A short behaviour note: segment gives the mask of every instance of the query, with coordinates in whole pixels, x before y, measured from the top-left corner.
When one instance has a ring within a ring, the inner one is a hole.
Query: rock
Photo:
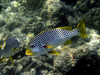
[[[36,10],[41,8],[44,4],[46,0],[42,1],[44,0],[26,0],[26,7],[27,9]],[[38,3],[38,4],[37,5],[37,3]]]
[[[4,20],[0,20],[0,27],[4,26],[6,24]]]
[[[57,0],[47,0],[44,5],[42,11],[41,9],[40,16],[41,16],[43,20],[50,19],[55,20],[59,20],[61,18],[58,16],[64,16],[64,10],[65,12],[64,8],[63,4],[64,5],[61,1]]]
[[[50,75],[76,75],[74,74],[78,75],[82,74],[84,75],[91,71],[87,71],[87,68],[91,69],[93,74],[95,73],[95,74],[99,75],[99,70],[100,64],[99,66],[100,58],[100,46],[99,42],[100,37],[99,32],[100,16],[99,17],[100,7],[100,1],[96,0],[74,0],[72,3],[72,0],[67,3],[62,2],[62,0],[18,0],[14,1],[10,0],[0,0],[0,6],[2,6],[2,8],[0,12],[0,45],[2,45],[4,41],[3,40],[5,37],[11,35],[11,36],[17,38],[20,43],[20,52],[16,54],[13,56],[14,60],[14,64],[12,67],[9,59],[6,59],[4,62],[0,63],[0,74],[3,75]],[[25,51],[28,46],[29,42],[39,33],[44,30],[51,29],[56,27],[67,26],[72,26],[73,28],[80,22],[82,18],[85,18],[86,26],[86,32],[88,37],[86,38],[73,37],[72,40],[73,44],[66,46],[62,45],[58,48],[56,48],[54,49],[60,53],[60,56],[47,54],[39,56],[27,56],[25,55]],[[86,62],[85,64],[81,63],[79,62]],[[77,71],[78,66],[76,65],[78,65],[80,66],[78,70]],[[84,66],[86,67],[84,70]],[[96,29],[96,30],[94,29],[95,27]],[[90,75],[89,73],[87,74]]]

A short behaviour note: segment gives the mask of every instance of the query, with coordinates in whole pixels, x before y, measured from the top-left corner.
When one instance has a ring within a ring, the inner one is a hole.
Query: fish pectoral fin
[[[51,48],[55,47],[55,45],[53,46],[47,45],[47,48]]]
[[[27,47],[25,54],[28,55],[34,55],[34,54],[31,49],[28,49]]]
[[[65,45],[72,44],[72,41],[71,40],[67,40],[64,44]]]
[[[19,48],[17,48],[16,47],[12,49],[13,52]]]
[[[11,56],[9,57],[12,63],[13,65],[14,63],[13,62],[13,58]]]
[[[1,58],[0,64],[1,63],[5,60],[5,56],[2,60]]]
[[[57,51],[53,50],[52,50],[47,53],[55,55],[60,55]]]

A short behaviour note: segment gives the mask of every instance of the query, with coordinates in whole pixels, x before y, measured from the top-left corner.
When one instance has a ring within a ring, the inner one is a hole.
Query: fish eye
[[[42,46],[45,48],[47,48],[47,45]]]
[[[33,45],[29,46],[32,48],[35,46]]]

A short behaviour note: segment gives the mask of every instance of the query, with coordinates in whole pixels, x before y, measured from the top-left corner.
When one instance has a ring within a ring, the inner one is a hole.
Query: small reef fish
[[[85,23],[83,18],[80,23],[79,23],[75,29],[71,29],[73,28],[70,26],[60,27],[56,28],[43,31],[38,34],[31,42],[27,48],[25,54],[28,55],[40,55],[48,53],[56,55],[60,55],[59,54],[57,51],[53,50],[54,48],[60,45],[65,44],[70,44],[71,42],[69,39],[75,36],[79,36],[83,38],[86,38],[87,36],[85,32]]]
[[[4,45],[0,45],[1,49],[0,50],[0,57],[4,56],[2,57],[4,57],[0,62],[0,63],[5,60],[6,57],[8,57],[12,60],[11,61],[13,65],[13,58],[10,56],[12,56],[18,52],[19,52],[19,43],[17,39],[12,37],[8,37],[10,38],[6,38],[3,44]]]

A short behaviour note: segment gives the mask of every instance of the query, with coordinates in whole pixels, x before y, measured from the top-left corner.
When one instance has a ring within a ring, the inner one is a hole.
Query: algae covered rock
[[[62,75],[79,75],[83,74],[84,75],[88,74],[89,75],[86,68],[88,68],[92,70],[92,72],[96,72],[95,74],[99,75],[98,70],[100,70],[100,64],[99,66],[100,58],[100,43],[100,37],[98,33],[97,34],[98,30],[94,30],[89,29],[90,27],[93,29],[93,27],[97,27],[99,30],[99,26],[100,22],[99,23],[100,18],[99,14],[100,10],[100,1],[96,0],[74,0],[78,2],[75,2],[73,6],[73,4],[72,5],[67,3],[62,2],[62,0],[14,0],[16,1],[10,0],[0,0],[0,6],[2,6],[2,8],[0,14],[0,44],[3,44],[4,40],[3,42],[4,37],[10,35],[18,39],[19,42],[20,40],[21,45],[21,49],[19,53],[13,56],[14,58],[14,64],[12,67],[9,59],[7,59],[3,62],[0,65],[0,74],[3,75],[8,75],[6,74],[15,75]],[[72,37],[73,44],[71,45],[65,46],[63,45],[56,49],[60,54],[59,56],[47,54],[35,57],[33,56],[27,56],[25,55],[25,51],[27,47],[29,42],[40,32],[44,30],[51,29],[55,27],[68,26],[73,26],[78,24],[82,18],[85,18],[86,26],[86,32],[88,36],[86,39],[80,38],[74,37],[74,40]],[[78,70],[80,71],[79,73],[77,70],[78,65],[80,66]],[[81,63],[80,64],[80,60],[82,62],[86,62],[85,64]],[[83,71],[82,74],[81,72],[80,74],[81,70]],[[73,3],[75,1],[71,2]],[[85,65],[85,70],[84,68]]]
[[[0,20],[0,27],[4,26],[6,24],[4,20]]]
[[[60,2],[62,1],[56,0],[47,0],[44,5],[42,11],[41,9],[40,15],[44,20],[48,19],[57,20],[61,18],[58,16],[63,16],[64,14],[64,10],[65,12],[64,7],[64,3]]]
[[[82,0],[78,0],[76,5],[75,5],[74,9],[79,10],[83,12],[87,12],[88,11],[92,8],[96,6],[99,6],[100,5],[98,0],[84,0],[86,1]]]
[[[44,4],[46,0],[26,0],[26,7],[27,9],[36,10],[41,8]],[[37,5],[37,3],[38,3],[38,4]]]

